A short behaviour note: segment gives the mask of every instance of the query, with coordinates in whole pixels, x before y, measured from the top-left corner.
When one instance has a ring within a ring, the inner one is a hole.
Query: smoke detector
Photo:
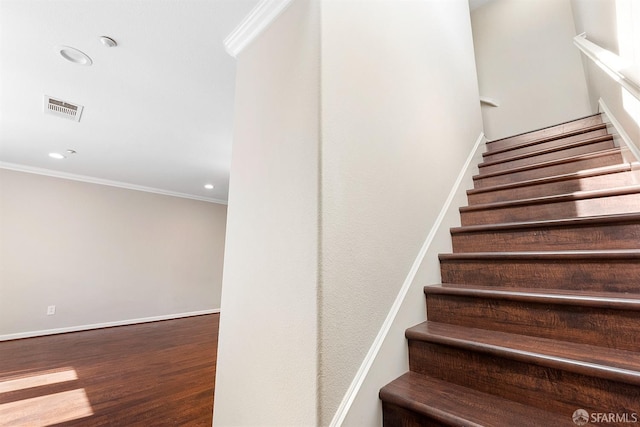
[[[45,95],[44,98],[44,113],[69,119],[78,122],[80,121],[81,115],[83,110],[83,106],[75,104]]]

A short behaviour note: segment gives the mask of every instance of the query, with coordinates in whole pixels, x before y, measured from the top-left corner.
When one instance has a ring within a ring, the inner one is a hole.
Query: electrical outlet
[[[54,305],[52,305],[47,307],[47,315],[55,315],[56,311],[56,306]]]

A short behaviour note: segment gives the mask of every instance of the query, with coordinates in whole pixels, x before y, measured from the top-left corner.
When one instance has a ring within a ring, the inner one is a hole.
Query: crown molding
[[[47,169],[28,166],[4,162],[0,162],[0,169],[4,169],[21,172],[34,174],[88,183],[108,186],[126,189],[175,197],[195,200],[212,203],[227,205],[227,201],[218,199],[202,197],[200,196],[149,187],[122,182],[103,179],[88,176],[69,173]]]
[[[234,31],[227,36],[224,41],[225,51],[234,58],[273,22],[290,4],[293,0],[261,0],[243,20]]]

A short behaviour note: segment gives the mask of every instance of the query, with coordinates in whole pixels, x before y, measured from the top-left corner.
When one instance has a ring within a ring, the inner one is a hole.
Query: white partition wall
[[[215,426],[317,426],[317,334],[319,196],[319,11],[316,2],[296,1],[237,57],[235,119],[218,354],[214,416]]]
[[[636,87],[640,87],[640,29],[638,25],[640,18],[640,6],[637,1],[629,0],[616,0],[598,2],[581,0],[572,0],[576,29],[577,33],[585,33],[588,40],[618,56],[624,63],[620,70],[624,74],[630,78]],[[637,150],[640,150],[640,100],[625,89],[592,60],[585,57],[583,62],[589,90],[590,100],[593,108],[598,108],[599,103],[607,106],[608,112],[619,124]]]
[[[573,45],[572,39],[576,34],[570,0],[523,1],[519,0],[493,0],[474,10],[471,15],[480,94],[499,101],[499,107],[484,105],[482,109],[485,133],[488,139],[497,139],[585,116],[596,112],[595,106],[589,104],[588,94],[579,52]]]
[[[202,314],[219,310],[227,207],[221,204],[212,203],[0,168],[0,339],[10,339],[177,317],[192,314]],[[56,315],[47,315],[47,307],[56,306]]]
[[[481,119],[467,1],[298,1],[293,1],[254,41],[237,54],[236,113],[214,418],[214,425],[325,425],[345,419],[356,400],[354,426],[380,422],[376,382],[363,391],[351,385],[358,376],[368,377],[366,366],[393,307],[469,155],[482,132]],[[406,367],[402,344],[391,354],[375,361],[400,371]],[[438,280],[438,270],[431,270],[430,280]]]

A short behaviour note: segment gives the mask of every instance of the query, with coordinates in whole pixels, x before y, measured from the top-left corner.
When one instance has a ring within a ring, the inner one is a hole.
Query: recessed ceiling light
[[[105,36],[100,36],[102,37],[99,37],[100,42],[106,47],[115,47],[117,46],[117,42],[113,39],[109,37]]]
[[[65,156],[61,154],[56,152],[51,152],[53,153],[49,153],[49,157],[56,159],[63,159],[67,158]]]
[[[68,61],[79,65],[83,65],[88,66],[92,65],[92,60],[89,56],[77,49],[72,47],[66,46],[58,46],[57,49],[62,57]]]
[[[212,184],[208,184],[204,185],[204,188],[208,190],[210,190],[214,189],[214,185]]]

